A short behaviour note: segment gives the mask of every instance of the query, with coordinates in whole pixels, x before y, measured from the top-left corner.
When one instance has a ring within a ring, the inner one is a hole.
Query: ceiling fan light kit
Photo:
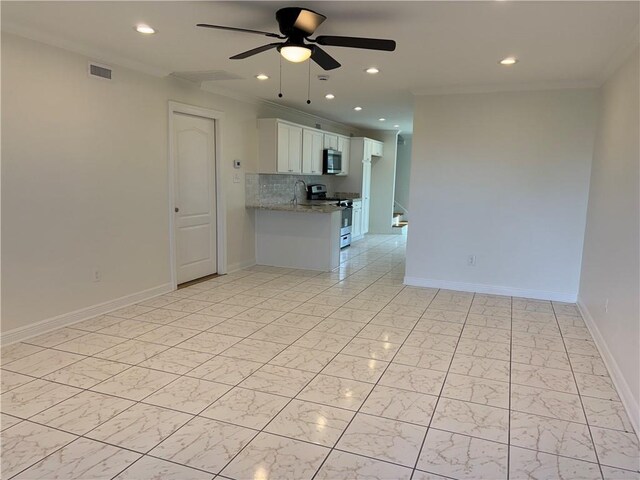
[[[282,57],[291,62],[296,63],[300,63],[305,61],[310,58],[312,53],[310,48],[305,46],[289,45],[285,45],[278,47],[278,50],[282,56]]]

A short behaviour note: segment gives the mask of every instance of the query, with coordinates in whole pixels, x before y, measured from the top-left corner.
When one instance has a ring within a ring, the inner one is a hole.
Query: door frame
[[[222,131],[225,114],[223,112],[201,107],[185,104],[174,101],[168,101],[168,187],[169,197],[168,201],[169,213],[169,255],[171,284],[174,290],[177,288],[176,248],[175,227],[175,169],[177,160],[174,156],[174,129],[173,114],[178,113],[210,119],[214,120],[214,136],[215,140],[214,161],[216,200],[216,265],[218,274],[226,273],[227,262],[226,225],[226,208],[221,171],[222,147]]]

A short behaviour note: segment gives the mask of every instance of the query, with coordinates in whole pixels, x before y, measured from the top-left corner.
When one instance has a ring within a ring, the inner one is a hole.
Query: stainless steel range
[[[307,200],[319,202],[324,202],[342,207],[342,214],[340,234],[340,247],[341,249],[349,246],[351,242],[352,222],[352,208],[353,202],[349,199],[333,197],[327,197],[327,187],[323,184],[311,184],[307,186]]]

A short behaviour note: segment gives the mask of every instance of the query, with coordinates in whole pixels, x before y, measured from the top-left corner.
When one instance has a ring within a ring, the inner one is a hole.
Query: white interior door
[[[175,252],[177,279],[178,284],[212,274],[217,272],[215,165],[215,120],[179,113],[173,113],[173,153],[175,161],[175,196],[174,200],[175,222]]]

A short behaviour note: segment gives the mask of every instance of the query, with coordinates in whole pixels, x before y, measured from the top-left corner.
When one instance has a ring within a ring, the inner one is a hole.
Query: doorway
[[[219,112],[171,103],[169,115],[170,133],[170,207],[171,266],[172,282],[174,286],[219,273],[224,273],[224,238],[222,234],[224,215],[220,203],[221,197],[219,175]]]

